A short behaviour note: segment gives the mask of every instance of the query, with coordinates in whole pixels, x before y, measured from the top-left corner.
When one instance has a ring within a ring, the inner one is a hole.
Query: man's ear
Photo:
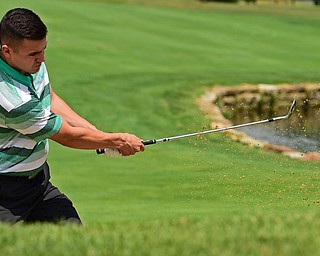
[[[7,44],[3,44],[2,46],[1,44],[1,50],[3,54],[6,58],[10,58],[13,50],[12,51],[12,47],[11,49]]]

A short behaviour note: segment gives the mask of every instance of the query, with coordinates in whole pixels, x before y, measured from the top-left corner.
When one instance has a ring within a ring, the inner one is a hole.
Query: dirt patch
[[[212,129],[220,128],[234,125],[231,121],[225,118],[219,105],[224,104],[235,105],[240,103],[243,104],[261,104],[261,102],[273,104],[276,98],[278,104],[280,102],[286,106],[291,105],[293,97],[299,101],[305,101],[318,103],[320,99],[320,86],[317,84],[307,84],[291,85],[287,84],[273,85],[259,84],[261,85],[253,85],[245,84],[238,86],[230,87],[214,86],[196,101],[201,109],[210,117],[211,123],[210,125]],[[258,147],[262,149],[279,153],[286,155],[292,158],[296,158],[309,161],[320,161],[320,152],[303,153],[282,145],[274,145],[269,143],[269,142],[257,140],[238,130],[230,130],[222,132],[234,140],[253,147]]]

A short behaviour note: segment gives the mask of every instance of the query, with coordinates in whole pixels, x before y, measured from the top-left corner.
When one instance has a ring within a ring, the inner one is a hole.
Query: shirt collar
[[[32,78],[29,74],[28,76],[24,75],[9,65],[4,61],[0,58],[0,69],[2,70],[8,75],[12,78],[20,83],[24,84],[24,85],[28,86],[32,85]]]

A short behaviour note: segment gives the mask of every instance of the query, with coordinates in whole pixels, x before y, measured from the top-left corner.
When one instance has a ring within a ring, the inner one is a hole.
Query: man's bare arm
[[[132,155],[140,151],[144,151],[144,146],[140,139],[134,135],[126,133],[106,133],[101,131],[88,128],[70,126],[67,122],[63,121],[62,125],[58,133],[57,133],[49,138],[65,146],[78,149],[91,149],[93,150],[101,148],[109,148],[118,149],[121,154],[125,156]]]
[[[134,135],[126,133],[107,133],[100,131],[92,124],[80,116],[67,105],[51,88],[51,111],[62,118],[63,122],[59,132],[52,136],[51,139],[65,146],[78,149],[91,149],[93,150],[101,148],[107,148],[118,149],[121,154],[125,156],[132,155],[140,151],[144,151],[144,146],[140,139]]]

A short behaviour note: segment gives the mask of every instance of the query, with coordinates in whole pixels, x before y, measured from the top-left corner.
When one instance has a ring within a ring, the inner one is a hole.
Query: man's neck
[[[0,52],[0,58],[6,63],[10,66],[18,71],[22,74],[26,76],[27,76],[31,75],[28,73],[22,72],[11,66],[7,61],[5,57],[2,52],[1,50]]]

